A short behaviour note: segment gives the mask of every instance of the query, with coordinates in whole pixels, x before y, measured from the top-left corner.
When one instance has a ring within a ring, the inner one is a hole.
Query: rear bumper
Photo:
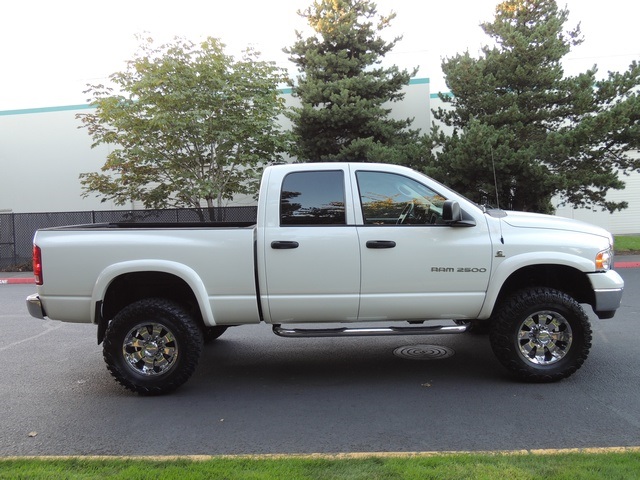
[[[31,316],[39,319],[43,319],[47,317],[38,294],[32,294],[27,297],[26,302],[28,311]]]
[[[614,313],[620,306],[624,288],[624,282],[617,272],[611,270],[606,272],[590,274],[589,276],[594,292],[594,301],[593,310],[599,318],[603,319],[613,317]]]

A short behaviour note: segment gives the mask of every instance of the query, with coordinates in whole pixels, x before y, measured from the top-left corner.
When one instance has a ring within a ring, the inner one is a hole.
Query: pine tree
[[[385,104],[403,99],[402,89],[414,74],[394,66],[386,68],[379,66],[384,55],[393,49],[400,37],[388,42],[381,37],[381,32],[388,27],[395,14],[384,17],[378,15],[375,3],[368,0],[318,0],[303,12],[297,12],[307,20],[316,34],[305,39],[298,31],[296,43],[285,51],[301,73],[292,89],[292,95],[300,100],[300,106],[292,109],[288,116],[293,122],[291,154],[302,161],[381,161],[401,163],[416,153],[417,132],[410,129],[412,119],[398,120],[390,118],[390,110]]]
[[[629,150],[639,147],[640,104],[637,87],[640,83],[640,68],[635,61],[624,74],[611,73],[607,79],[596,82],[597,66],[575,77],[565,77],[561,61],[582,39],[579,26],[569,32],[564,29],[569,13],[566,9],[559,10],[555,0],[508,0],[497,5],[494,21],[480,26],[495,42],[495,46],[483,48],[481,58],[474,58],[467,52],[444,60],[442,66],[451,95],[441,95],[442,100],[450,106],[434,111],[434,117],[453,129],[452,136],[435,127],[430,139],[442,148],[426,171],[479,202],[487,194],[493,201],[496,181],[500,206],[520,210],[552,212],[551,198],[556,194],[575,207],[598,206],[611,212],[627,207],[626,202],[615,203],[606,200],[607,190],[625,188],[619,173],[640,169],[640,160],[629,157]]]

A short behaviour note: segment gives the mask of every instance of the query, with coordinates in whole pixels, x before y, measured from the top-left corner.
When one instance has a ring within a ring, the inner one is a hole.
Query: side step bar
[[[408,335],[460,334],[468,331],[469,325],[442,326],[397,327],[376,327],[354,328],[348,327],[336,328],[316,329],[284,328],[280,325],[273,325],[273,332],[280,337],[292,338],[329,337],[381,336]]]

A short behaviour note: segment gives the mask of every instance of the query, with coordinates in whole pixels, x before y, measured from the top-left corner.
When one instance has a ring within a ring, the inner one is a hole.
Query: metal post
[[[15,224],[15,213],[11,213],[12,223],[12,235],[13,255],[13,265],[17,265],[17,254],[16,245]]]

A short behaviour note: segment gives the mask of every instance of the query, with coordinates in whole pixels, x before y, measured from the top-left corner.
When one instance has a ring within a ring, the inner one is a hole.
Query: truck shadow
[[[427,384],[435,379],[445,379],[449,382],[486,381],[490,383],[510,378],[494,356],[487,337],[466,335],[453,337],[436,336],[332,339],[282,339],[275,337],[256,341],[223,337],[205,347],[198,369],[189,383],[214,385],[222,389],[224,384],[279,387],[290,385],[310,387],[384,383],[388,385],[421,382]],[[433,358],[427,359],[420,355],[411,356],[411,351],[430,350],[437,351]],[[445,358],[437,355],[442,346],[452,355]],[[401,356],[396,350],[404,347],[410,355]]]

